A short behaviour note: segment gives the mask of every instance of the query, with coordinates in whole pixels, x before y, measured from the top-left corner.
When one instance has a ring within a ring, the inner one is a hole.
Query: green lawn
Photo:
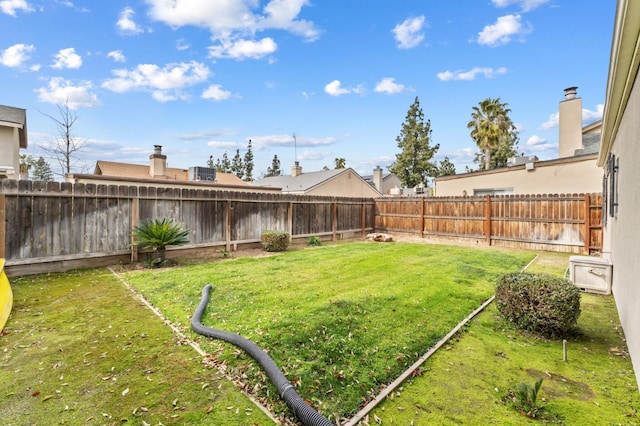
[[[462,334],[444,350],[439,351],[423,365],[423,375],[404,383],[401,388],[370,414],[370,418],[377,417],[384,424],[414,425],[483,424],[525,424],[534,422],[515,411],[505,400],[509,390],[522,381],[531,384],[540,378],[544,379],[539,397],[542,410],[539,417],[548,422],[557,422],[567,425],[635,425],[640,423],[636,413],[640,406],[640,397],[619,322],[613,297],[590,294],[582,294],[582,314],[579,320],[579,334],[567,340],[567,362],[563,361],[562,340],[547,340],[520,333],[501,321],[493,304],[474,319]],[[541,257],[530,267],[529,271],[550,273],[562,276],[568,264],[569,255],[541,252]]]
[[[493,294],[494,283],[500,274],[520,269],[533,258],[533,253],[465,248],[441,245],[352,243],[285,253],[271,257],[234,259],[216,263],[126,274],[126,280],[173,321],[186,326],[199,302],[202,288],[210,282],[214,287],[209,307],[203,319],[205,325],[237,333],[254,341],[268,352],[298,389],[299,394],[333,421],[352,416],[385,385],[392,381],[460,321]],[[287,411],[261,370],[242,353],[215,341],[207,341],[191,333],[209,351],[217,353],[227,369],[261,398],[274,405],[279,414]]]
[[[107,269],[81,271],[11,279],[14,296],[13,311],[0,337],[0,424],[5,425],[115,425],[122,424],[145,425],[265,425],[273,423],[264,413],[215,369],[205,367],[200,356],[189,346],[184,346],[166,325],[147,308]]]
[[[280,417],[292,417],[261,369],[239,350],[187,330],[205,284],[214,284],[211,300],[202,322],[206,325],[242,334],[267,350],[306,400],[332,420],[349,418],[460,321],[493,294],[495,279],[504,272],[522,269],[535,255],[529,252],[404,243],[350,243],[289,252],[268,257],[221,259],[210,263],[140,271],[121,270],[120,277],[144,294],[169,320],[208,351],[207,362],[149,310],[109,271],[101,269],[11,279],[15,297],[14,310],[0,339],[0,424],[148,424],[265,425],[274,423],[241,393],[238,386],[251,393]],[[422,366],[419,371],[370,414],[369,424],[463,424],[525,424],[533,421],[514,411],[505,399],[517,383],[544,378],[540,398],[543,418],[568,424],[637,424],[636,410],[640,407],[640,399],[612,297],[584,294],[578,335],[568,341],[568,362],[562,361],[562,341],[547,341],[519,333],[500,320],[492,304]],[[544,253],[529,270],[562,275],[568,263],[568,255]],[[219,369],[234,377],[234,385],[218,373]]]

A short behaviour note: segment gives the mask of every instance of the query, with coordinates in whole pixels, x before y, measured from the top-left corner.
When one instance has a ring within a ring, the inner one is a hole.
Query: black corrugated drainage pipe
[[[259,346],[247,339],[236,334],[204,326],[201,322],[202,316],[208,303],[210,292],[213,287],[209,284],[203,287],[201,301],[192,318],[191,327],[195,332],[211,338],[219,339],[232,344],[242,349],[259,363],[278,390],[280,396],[294,413],[297,418],[306,426],[333,426],[333,424],[304,401],[295,390],[293,386],[286,378],[277,365]]]

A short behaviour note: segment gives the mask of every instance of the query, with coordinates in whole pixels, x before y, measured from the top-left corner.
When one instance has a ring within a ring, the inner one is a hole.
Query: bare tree
[[[42,148],[51,158],[56,160],[60,166],[62,176],[69,174],[78,161],[76,157],[77,153],[84,147],[84,143],[73,134],[73,128],[78,119],[77,114],[71,109],[68,100],[61,104],[57,105],[59,118],[42,112],[42,114],[51,119],[56,125],[57,130],[56,135],[50,146],[42,146]]]

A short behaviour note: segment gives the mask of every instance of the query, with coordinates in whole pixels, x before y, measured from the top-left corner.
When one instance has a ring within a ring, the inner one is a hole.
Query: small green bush
[[[317,236],[311,236],[308,241],[308,245],[312,247],[316,247],[321,245],[321,241],[319,237]]]
[[[283,231],[267,230],[262,233],[261,237],[261,241],[262,247],[265,251],[272,252],[279,252],[286,251],[288,247],[289,243],[289,234]]]
[[[569,333],[575,326],[581,311],[580,306],[581,295],[580,290],[569,281],[561,278],[545,274],[517,273],[509,273],[500,278],[496,287],[495,303],[500,314],[521,329],[550,337],[561,337]]]

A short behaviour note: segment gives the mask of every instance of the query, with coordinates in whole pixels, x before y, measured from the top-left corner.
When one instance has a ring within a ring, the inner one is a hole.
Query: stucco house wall
[[[26,149],[28,147],[26,117],[26,111],[25,109],[8,106],[0,105],[0,168],[12,167],[14,174],[6,176],[15,179],[19,179],[19,162],[20,156],[19,152],[20,148]]]
[[[611,154],[615,155],[617,167],[614,174],[616,183],[613,191],[609,185],[606,192],[608,209],[604,231],[604,255],[609,257],[613,265],[612,288],[637,380],[640,387],[640,285],[637,280],[640,275],[640,227],[638,223],[640,208],[640,83],[638,77],[640,65],[640,53],[637,48],[640,38],[640,2],[636,0],[619,0],[616,15],[603,121],[602,144],[598,160],[599,165],[606,166]],[[611,209],[610,201],[618,204]],[[611,171],[608,178],[611,183]]]
[[[304,194],[308,195],[329,196],[354,197],[362,197],[373,198],[381,196],[376,190],[358,175],[349,169],[347,172],[334,177],[311,189]]]
[[[9,166],[14,168],[15,174],[14,179],[18,179],[19,169],[19,148],[18,129],[16,128],[0,126],[0,166]]]
[[[602,169],[597,166],[597,154],[580,156],[553,160],[535,162],[532,170],[527,170],[525,164],[506,168],[442,177],[435,180],[435,196],[456,196],[467,195],[471,196],[475,193],[482,195],[484,190],[502,190],[504,194],[590,193],[602,191]]]

